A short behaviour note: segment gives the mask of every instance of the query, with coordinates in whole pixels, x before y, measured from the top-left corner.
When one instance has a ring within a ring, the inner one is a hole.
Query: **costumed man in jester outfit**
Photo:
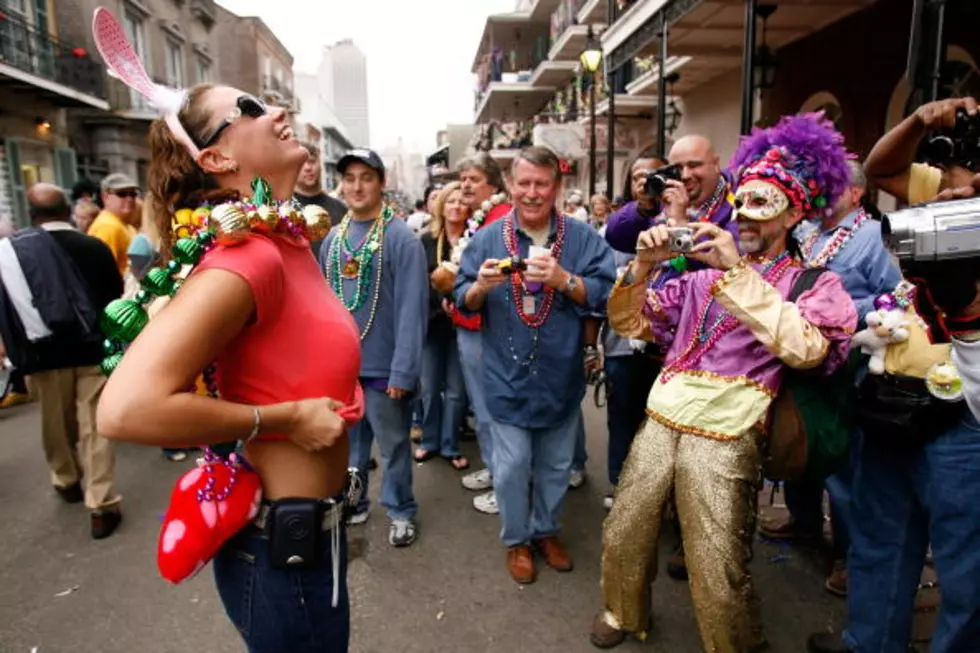
[[[722,653],[745,653],[765,646],[757,600],[748,567],[756,517],[756,495],[761,479],[761,453],[770,407],[788,367],[828,376],[845,362],[857,321],[854,305],[837,275],[825,271],[793,303],[787,300],[804,270],[791,231],[803,218],[816,216],[833,207],[849,180],[843,138],[821,114],[805,114],[783,118],[777,126],[744,137],[730,167],[735,177],[738,244],[729,232],[711,222],[692,225],[695,244],[690,256],[710,266],[648,291],[648,277],[657,265],[674,256],[668,225],[658,225],[639,235],[636,258],[607,301],[610,324],[620,333],[669,346],[665,364],[649,396],[646,421],[635,439],[621,476],[613,508],[604,526],[602,568],[603,609],[595,619],[590,640],[602,649],[617,646],[629,632],[643,639],[650,626],[649,584],[656,568],[656,544],[664,506],[673,490],[686,548],[686,558],[697,619],[705,650]]]

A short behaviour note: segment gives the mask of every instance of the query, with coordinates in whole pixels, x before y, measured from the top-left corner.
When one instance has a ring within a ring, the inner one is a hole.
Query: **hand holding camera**
[[[503,271],[500,264],[509,262],[509,259],[500,260],[494,259],[486,259],[478,272],[476,283],[479,289],[486,292],[506,282],[509,276],[509,272],[504,272],[509,267],[505,264]]]
[[[712,223],[704,222],[694,225],[694,240],[699,242],[692,247],[688,255],[693,258],[713,268],[721,270],[728,270],[738,264],[741,258],[733,236],[730,232]]]
[[[929,130],[953,129],[957,126],[958,114],[962,112],[965,116],[972,117],[978,114],[978,106],[976,100],[970,96],[963,98],[952,98],[929,103],[922,105],[916,110],[915,115],[923,126]]]

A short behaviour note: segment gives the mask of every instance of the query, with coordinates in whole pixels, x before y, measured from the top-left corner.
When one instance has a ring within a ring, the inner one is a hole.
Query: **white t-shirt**
[[[406,224],[417,234],[424,229],[429,222],[431,217],[427,212],[417,211],[410,215],[406,220]]]

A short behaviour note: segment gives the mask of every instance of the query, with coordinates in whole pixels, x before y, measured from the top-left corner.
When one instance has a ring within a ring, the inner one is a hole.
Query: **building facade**
[[[343,154],[354,147],[353,142],[348,135],[348,130],[342,123],[327,100],[325,89],[321,88],[319,75],[313,74],[296,73],[294,77],[296,94],[302,108],[297,120],[317,126],[320,135],[316,143],[320,146],[324,174],[323,179],[324,187],[329,190],[335,188],[338,182],[337,163]]]
[[[91,56],[88,44],[61,29],[55,0],[0,0],[0,92],[3,98],[0,108],[0,214],[9,215],[17,226],[27,224],[26,189],[36,182],[49,182],[69,189],[76,181],[77,156],[69,132],[69,112],[78,109],[104,112],[109,109],[108,96],[100,64]]]
[[[220,64],[219,51],[213,40],[218,8],[213,0],[189,0],[182,2],[167,0],[58,0],[54,3],[61,36],[94,52],[96,47],[90,30],[93,11],[100,6],[106,7],[119,19],[151,78],[156,82],[176,87],[186,87],[199,83],[212,81]],[[150,122],[158,116],[142,97],[117,80],[104,77],[109,101],[108,110],[72,110],[69,122],[70,139],[77,150],[79,174],[96,180],[112,172],[124,172],[144,185],[149,159],[147,138]]]
[[[370,137],[367,82],[367,64],[365,55],[349,38],[324,48],[323,55],[318,71],[319,82],[327,104],[332,108],[340,122],[346,129],[347,136],[358,147],[370,147]]]
[[[217,5],[214,41],[221,54],[218,78],[222,83],[230,85],[257,96],[272,104],[287,108],[292,113],[298,113],[301,109],[294,90],[293,57],[268,26],[258,17],[241,17]]]

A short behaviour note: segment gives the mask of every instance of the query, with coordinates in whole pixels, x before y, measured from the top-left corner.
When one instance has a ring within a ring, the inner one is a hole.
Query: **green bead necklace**
[[[386,229],[393,217],[393,211],[387,205],[357,247],[351,247],[348,238],[350,224],[354,218],[349,212],[338,225],[337,232],[330,244],[327,266],[328,281],[335,294],[350,313],[358,311],[365,303],[371,293],[372,279],[372,272],[374,272],[374,289],[370,314],[360,337],[362,342],[373,324],[380,295],[380,286],[383,263],[383,246]],[[357,279],[357,284],[353,295],[349,301],[344,297],[343,286],[343,279]]]

